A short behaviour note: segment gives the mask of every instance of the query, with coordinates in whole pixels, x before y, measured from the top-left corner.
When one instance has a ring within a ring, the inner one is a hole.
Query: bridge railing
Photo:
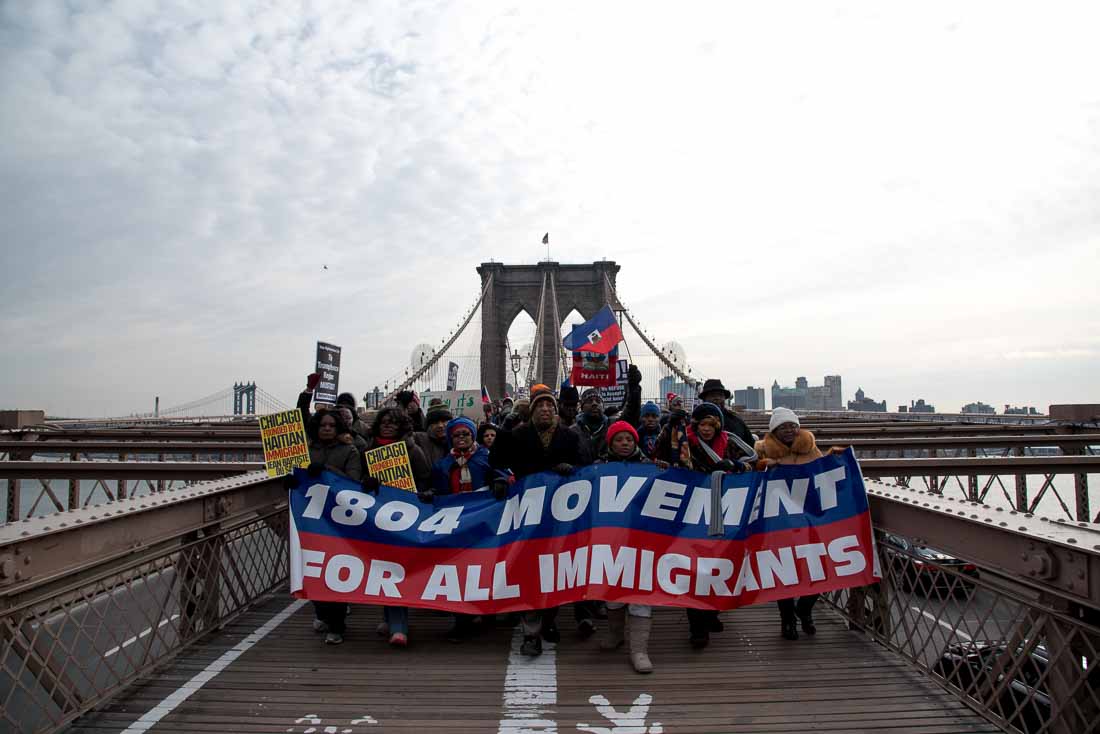
[[[826,600],[857,630],[898,654],[991,721],[1012,732],[1069,734],[1096,730],[1100,717],[1100,528],[1086,523],[1051,522],[1026,514],[945,498],[935,493],[868,482],[882,582],[873,586],[830,593]]]
[[[0,527],[0,731],[53,732],[154,670],[267,595],[286,588],[288,573],[286,494],[279,481],[255,474],[198,485],[164,497],[131,499],[103,508],[89,508]]]

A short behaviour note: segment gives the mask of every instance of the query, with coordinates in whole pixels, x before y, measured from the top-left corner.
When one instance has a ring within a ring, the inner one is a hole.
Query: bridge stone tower
[[[508,368],[507,333],[515,317],[522,311],[528,313],[542,334],[541,358],[535,379],[556,389],[565,375],[560,374],[560,332],[565,316],[575,309],[587,320],[606,304],[621,308],[613,293],[620,267],[613,261],[600,261],[589,264],[564,264],[548,261],[532,265],[505,265],[501,263],[483,263],[477,268],[483,289],[489,284],[482,302],[482,330],[480,360],[482,381],[492,396],[499,398],[504,392]],[[543,304],[542,324],[538,324],[540,300]]]

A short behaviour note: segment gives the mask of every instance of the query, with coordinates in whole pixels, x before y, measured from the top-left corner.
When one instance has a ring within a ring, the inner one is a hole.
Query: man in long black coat
[[[531,399],[531,416],[529,421],[509,432],[501,431],[490,450],[490,466],[501,471],[511,471],[517,479],[540,472],[551,471],[564,475],[570,475],[582,463],[581,440],[577,433],[560,425],[556,401],[552,393],[547,391],[534,394]],[[525,655],[536,656],[542,653],[542,636],[556,643],[558,635],[554,621],[556,614],[555,610],[533,610],[524,614],[523,623],[524,640],[520,651]],[[504,499],[508,490],[508,480],[498,479],[493,482],[493,490],[498,499]]]

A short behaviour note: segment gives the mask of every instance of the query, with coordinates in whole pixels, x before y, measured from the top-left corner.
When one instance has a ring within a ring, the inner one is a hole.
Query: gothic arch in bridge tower
[[[482,330],[480,356],[482,380],[492,397],[500,396],[509,377],[506,347],[508,329],[520,311],[526,311],[536,323],[542,335],[534,380],[556,387],[563,378],[559,356],[561,327],[569,313],[574,310],[588,319],[605,304],[619,307],[612,293],[620,267],[613,261],[600,261],[587,264],[565,264],[554,262],[543,262],[533,265],[507,265],[500,263],[483,263],[477,268],[485,294],[482,303]]]

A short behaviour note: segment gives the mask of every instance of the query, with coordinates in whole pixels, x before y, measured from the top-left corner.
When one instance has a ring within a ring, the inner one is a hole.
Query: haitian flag
[[[579,325],[574,325],[570,334],[563,339],[563,347],[570,351],[581,351],[605,354],[611,351],[623,338],[621,329],[609,305],[605,305],[589,320]]]
[[[503,502],[484,491],[439,497],[431,504],[420,503],[401,490],[382,486],[377,496],[363,492],[358,483],[326,471],[316,480],[298,468],[300,487],[290,492],[290,576],[293,595],[312,600],[419,607],[471,614],[488,614],[546,608],[587,599],[718,610],[873,583],[879,579],[867,499],[858,463],[851,449],[804,465],[775,467],[763,472],[713,476],[677,469],[661,472],[652,464],[605,464],[586,467],[566,477],[544,472],[517,481]],[[721,534],[709,535],[712,478],[720,480]]]
[[[576,351],[572,353],[572,368],[570,380],[573,385],[598,387],[614,387],[617,383],[618,363],[618,351],[616,347],[606,354],[583,351]]]

